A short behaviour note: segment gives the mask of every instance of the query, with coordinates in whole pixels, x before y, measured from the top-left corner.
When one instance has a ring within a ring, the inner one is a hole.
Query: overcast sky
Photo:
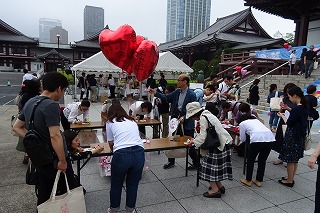
[[[62,21],[62,27],[68,31],[69,37],[69,42],[78,41],[83,39],[83,12],[85,5],[95,6],[104,8],[105,19],[105,25],[108,24],[111,30],[115,30],[120,26],[124,24],[129,24],[135,29],[136,33],[156,42],[157,44],[165,42],[166,36],[166,16],[167,0],[57,0],[53,1],[33,0],[23,1],[25,0],[5,0],[5,4],[2,2],[0,9],[0,19],[26,35],[32,37],[39,37],[39,18],[47,18],[58,19]],[[282,34],[289,33],[293,33],[295,26],[293,20],[288,20],[272,15],[253,9],[253,14],[262,27],[272,36],[279,30]],[[217,18],[220,18],[240,11],[246,9],[243,0],[211,0],[211,24],[215,22]]]

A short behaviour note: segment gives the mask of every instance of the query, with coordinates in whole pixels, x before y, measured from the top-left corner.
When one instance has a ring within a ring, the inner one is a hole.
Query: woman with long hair
[[[285,113],[286,109],[289,112],[294,108],[296,107],[296,104],[292,103],[289,98],[288,94],[288,90],[297,86],[293,83],[289,83],[287,84],[286,84],[283,90],[283,98],[281,103],[280,104],[281,109],[280,110],[281,113]],[[284,138],[283,127],[285,124],[284,120],[281,118],[280,117],[278,124],[275,137],[276,141],[274,145],[273,150],[279,153],[280,153],[282,146]],[[283,161],[279,159],[275,161],[272,163],[275,165],[283,164]]]
[[[303,157],[305,141],[305,138],[307,130],[307,126],[308,112],[307,108],[308,106],[308,102],[304,95],[302,90],[298,87],[292,87],[288,92],[288,96],[291,102],[297,106],[290,111],[290,115],[288,119],[285,117],[284,113],[279,113],[279,114],[287,125],[287,127],[282,147],[280,152],[279,159],[287,163],[287,177],[283,177],[279,182],[281,184],[290,187],[294,187],[294,177],[296,173],[297,168],[299,159]]]
[[[111,178],[110,201],[110,207],[107,212],[116,212],[120,209],[121,195],[123,183],[126,179],[126,187],[127,191],[126,196],[126,212],[129,213],[134,212],[136,203],[138,187],[142,172],[145,160],[144,149],[143,143],[139,134],[138,126],[132,117],[127,114],[120,104],[112,104],[109,109],[107,114],[106,131],[107,138],[110,148],[113,153],[113,156],[111,164]]]
[[[255,109],[258,104],[259,98],[260,100],[259,93],[259,88],[258,84],[260,83],[260,79],[255,79],[249,89],[249,103],[250,103],[252,108]]]
[[[218,118],[211,113],[207,110],[203,109],[198,102],[192,102],[187,104],[186,109],[187,109],[186,118],[190,118],[196,121],[200,121],[200,133],[189,143],[194,143],[196,147],[200,147],[205,141],[207,134],[207,129],[210,123],[215,129],[219,138],[220,146],[211,150],[201,150],[203,156],[203,160],[201,164],[200,175],[200,179],[209,182],[210,186],[207,192],[203,193],[203,196],[209,198],[220,198],[221,194],[225,194],[225,188],[220,181],[227,179],[232,180],[233,178],[232,174],[231,157],[231,152],[230,143],[232,142],[232,138],[228,132],[224,129]]]

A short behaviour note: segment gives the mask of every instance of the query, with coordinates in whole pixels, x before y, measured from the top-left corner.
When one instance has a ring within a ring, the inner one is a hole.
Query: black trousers
[[[54,167],[53,163],[45,166],[38,168],[39,172],[39,181],[37,199],[38,197],[37,204],[38,206],[39,204],[43,203],[49,199],[51,194],[56,175],[56,174],[58,170]],[[67,159],[67,167],[66,174],[70,190],[75,188],[79,186],[79,184],[76,180],[74,176],[74,173],[69,157]],[[57,194],[60,195],[66,193],[67,189],[66,190],[65,177],[63,173],[62,175],[61,173],[59,183],[58,181]]]
[[[193,165],[197,167],[198,165],[198,156],[196,151],[194,147],[193,146],[189,148],[189,155],[192,160],[193,164]],[[185,136],[189,136],[194,137],[194,129],[190,130],[184,129],[184,134]],[[183,133],[180,127],[180,125],[178,126],[177,135],[179,135],[183,136]],[[168,162],[169,162],[174,164],[175,162],[175,158],[168,158]]]
[[[109,86],[110,90],[110,96],[111,98],[115,98],[115,86]]]
[[[266,161],[269,155],[273,145],[273,142],[258,142],[254,143],[250,143],[248,152],[247,157],[247,169],[246,180],[251,181],[252,179],[254,165],[257,155],[258,157],[258,166],[256,178],[257,181],[262,182],[263,180],[264,175],[265,171]]]
[[[65,132],[65,130],[70,130],[70,124],[68,120],[65,116],[63,112],[63,111],[64,110],[60,111],[61,123]]]

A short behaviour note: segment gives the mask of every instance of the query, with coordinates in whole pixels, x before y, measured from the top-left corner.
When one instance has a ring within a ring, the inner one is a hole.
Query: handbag
[[[208,119],[207,116],[203,115],[206,119],[208,123],[207,134],[206,138],[204,142],[200,147],[202,149],[207,150],[211,150],[216,148],[220,146],[220,142],[216,131],[215,128]]]
[[[65,178],[65,180],[67,191],[66,193],[62,195],[56,196],[57,187],[61,172],[62,171],[58,170],[56,176],[51,195],[49,199],[45,202],[37,206],[38,213],[55,213],[59,212],[64,213],[74,213],[72,212],[81,213],[86,213],[86,209],[83,191],[83,187],[81,186],[78,187],[71,190],[70,191],[66,175],[64,172]]]
[[[307,134],[305,138],[305,143],[304,150],[306,151],[310,149],[311,149],[312,140],[311,135],[309,130],[310,128],[310,121],[308,121],[308,130]]]
[[[281,107],[280,108],[280,103],[282,100],[282,98],[278,97],[278,91],[276,91],[275,96],[270,99],[270,107],[271,111],[280,111]]]
[[[34,166],[38,167],[52,163],[55,158],[55,154],[52,147],[36,130],[34,126],[34,116],[36,107],[44,100],[49,98],[45,96],[45,98],[38,100],[34,106],[33,109],[29,122],[28,129],[29,129],[25,136],[23,140],[23,144],[25,148],[26,152],[30,158]]]
[[[26,173],[26,184],[31,185],[38,185],[39,183],[39,176],[37,168],[33,166],[32,162],[30,162]]]

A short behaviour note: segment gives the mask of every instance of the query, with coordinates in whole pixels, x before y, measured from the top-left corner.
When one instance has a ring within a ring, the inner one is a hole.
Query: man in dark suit
[[[179,125],[177,131],[177,135],[184,135],[194,137],[194,132],[195,124],[193,120],[189,118],[190,119],[185,119],[186,111],[186,106],[188,103],[196,101],[196,96],[194,92],[188,87],[190,79],[186,74],[182,74],[178,77],[177,84],[177,89],[173,92],[169,94],[162,94],[153,89],[150,89],[149,93],[155,94],[155,98],[156,97],[166,100],[171,103],[171,118],[178,118],[183,126],[183,132]],[[190,156],[193,162],[193,166],[188,167],[189,170],[194,169],[198,166],[197,159],[197,154],[194,148],[195,147],[191,147],[189,153]],[[163,167],[164,169],[168,169],[174,166],[175,162],[175,158],[169,158],[167,163]]]

